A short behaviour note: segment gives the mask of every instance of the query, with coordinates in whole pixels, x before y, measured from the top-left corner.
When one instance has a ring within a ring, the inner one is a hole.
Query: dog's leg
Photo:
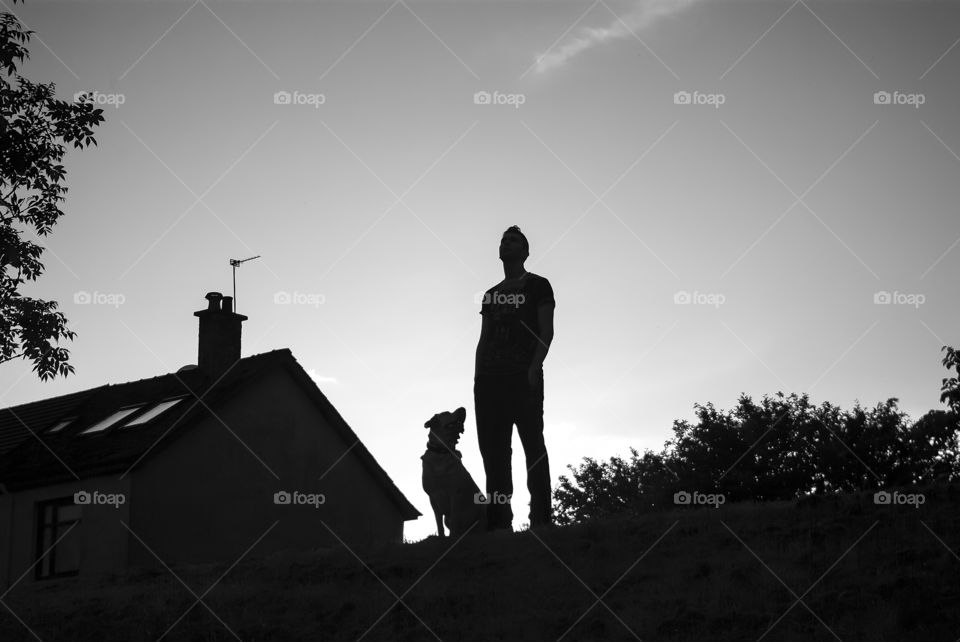
[[[440,537],[445,537],[445,532],[443,522],[443,508],[440,501],[438,499],[431,497],[431,505],[434,513],[437,526],[437,535]]]
[[[477,506],[477,516],[479,520],[479,524],[478,528],[479,532],[484,533],[488,532],[488,520],[487,507],[486,503],[481,505]]]
[[[458,537],[466,533],[480,533],[486,531],[486,524],[483,518],[485,514],[486,505],[479,502],[482,495],[466,470],[462,469],[458,476],[457,491],[452,495],[451,514],[449,521],[451,528],[451,536]]]

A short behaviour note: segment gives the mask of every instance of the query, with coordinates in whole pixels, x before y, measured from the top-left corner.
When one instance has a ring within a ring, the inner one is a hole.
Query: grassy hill
[[[922,507],[875,505],[870,493],[810,501],[678,508],[652,516],[531,532],[471,535],[459,542],[435,538],[352,553],[344,548],[248,559],[233,567],[210,565],[172,568],[209,608],[199,603],[180,619],[197,598],[167,570],[136,571],[117,576],[17,585],[3,600],[24,623],[0,606],[0,640],[157,640],[207,640],[236,640],[227,627],[243,640],[559,640],[895,640],[956,641],[960,631],[960,485],[912,489],[926,496]]]

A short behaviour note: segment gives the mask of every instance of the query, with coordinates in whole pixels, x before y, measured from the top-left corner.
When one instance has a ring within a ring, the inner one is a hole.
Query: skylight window
[[[64,428],[72,423],[77,417],[72,417],[63,420],[57,423],[50,428],[47,432],[52,433],[58,432]]]
[[[130,427],[144,424],[152,420],[164,412],[182,401],[184,397],[167,400],[159,403],[149,410],[125,424],[123,427]]]
[[[125,408],[115,412],[92,426],[81,432],[80,434],[89,434],[101,431],[111,426],[126,417],[144,407],[145,403],[141,405]]]

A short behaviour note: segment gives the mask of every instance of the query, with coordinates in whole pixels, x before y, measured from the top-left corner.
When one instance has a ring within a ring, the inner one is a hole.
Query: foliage
[[[587,457],[579,467],[568,466],[573,479],[562,476],[554,494],[556,520],[561,524],[583,522],[614,515],[637,515],[674,506],[674,492],[722,493],[726,502],[784,500],[814,495],[871,490],[899,486],[960,481],[960,394],[956,378],[944,379],[941,400],[949,403],[950,410],[932,410],[912,424],[894,397],[869,409],[857,404],[848,412],[826,402],[819,406],[812,405],[807,395],[765,396],[759,404],[742,394],[735,409],[719,412],[711,403],[695,405],[696,422],[674,421],[672,438],[660,453],[646,452],[641,458],[635,449],[629,462],[615,456],[603,464]],[[960,369],[960,352],[948,348],[943,365]]]
[[[74,372],[67,349],[53,345],[63,339],[74,339],[75,333],[67,328],[67,318],[57,310],[57,302],[23,296],[20,291],[23,284],[37,279],[45,269],[40,257],[44,246],[34,241],[48,235],[63,213],[59,206],[68,190],[64,183],[66,172],[62,162],[68,143],[79,149],[95,143],[91,130],[103,120],[102,111],[88,101],[69,102],[55,99],[55,85],[34,83],[19,74],[18,68],[30,54],[26,47],[31,35],[12,14],[0,14],[0,173],[0,364],[20,357],[30,361],[42,380]]]
[[[942,379],[941,394],[940,399],[941,403],[947,403],[951,410],[955,413],[960,414],[960,383],[957,378],[960,376],[960,351],[948,346],[943,346],[942,349],[946,354],[942,361],[942,365],[949,371],[952,368],[956,370],[957,376]]]

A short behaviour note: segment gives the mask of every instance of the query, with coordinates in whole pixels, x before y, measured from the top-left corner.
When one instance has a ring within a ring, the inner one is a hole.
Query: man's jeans
[[[474,392],[478,440],[486,475],[488,529],[511,528],[513,514],[509,500],[513,492],[511,462],[512,449],[511,445],[513,425],[516,424],[526,459],[527,485],[531,498],[529,519],[532,526],[552,523],[549,464],[543,436],[543,389],[532,390],[525,373],[498,375],[479,374],[475,379]]]

